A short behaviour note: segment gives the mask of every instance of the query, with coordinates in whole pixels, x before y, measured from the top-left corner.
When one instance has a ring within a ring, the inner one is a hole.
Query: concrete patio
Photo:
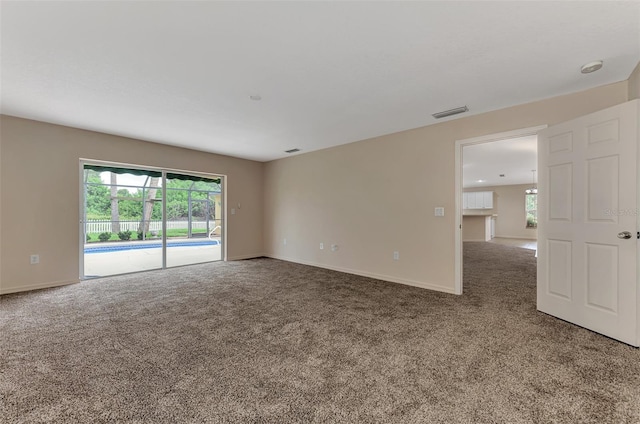
[[[85,245],[84,264],[84,274],[86,278],[91,278],[150,270],[162,268],[162,249],[156,246],[159,240],[151,240],[147,241],[138,241],[110,243],[94,243]],[[203,239],[186,239],[170,240],[167,247],[167,267],[171,267],[222,260],[222,252],[219,240],[214,240],[219,244],[202,245]],[[89,253],[95,249],[101,249],[96,253]],[[108,247],[109,251],[103,251],[102,247]],[[172,242],[179,244],[172,246]]]

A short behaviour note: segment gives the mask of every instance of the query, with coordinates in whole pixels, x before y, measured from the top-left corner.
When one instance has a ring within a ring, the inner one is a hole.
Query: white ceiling
[[[463,188],[520,184],[533,184],[534,175],[531,170],[537,170],[537,136],[528,136],[480,144],[464,146],[463,151]],[[534,179],[537,183],[537,171]],[[499,176],[504,173],[504,177]]]
[[[627,79],[640,58],[640,2],[633,2],[187,2],[1,2],[1,113],[262,161],[285,157],[284,150],[297,147],[306,152],[435,123],[432,113],[468,104],[471,115]],[[586,76],[579,72],[581,64],[603,58],[604,69]],[[254,93],[262,97],[261,102],[248,99]]]

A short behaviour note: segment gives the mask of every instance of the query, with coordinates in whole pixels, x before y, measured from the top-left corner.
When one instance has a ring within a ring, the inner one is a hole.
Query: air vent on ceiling
[[[437,119],[438,119],[458,114],[466,112],[469,110],[467,106],[465,104],[465,106],[452,109],[436,113],[435,112],[432,116]]]
[[[289,153],[289,154],[293,153],[298,152],[301,150],[297,148],[293,148],[295,149],[286,150],[285,153]]]

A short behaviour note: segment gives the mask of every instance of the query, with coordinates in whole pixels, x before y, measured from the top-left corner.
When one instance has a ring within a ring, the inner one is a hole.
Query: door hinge
[[[640,231],[638,231],[637,234],[637,239],[640,239]]]

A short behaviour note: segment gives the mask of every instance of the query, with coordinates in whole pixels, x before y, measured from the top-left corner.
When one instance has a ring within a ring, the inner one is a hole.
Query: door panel
[[[591,243],[586,243],[587,261],[587,305],[616,313],[617,311],[618,284],[619,280],[618,275],[618,246],[602,245]]]
[[[635,346],[639,346],[637,309],[638,299],[637,281],[638,243],[636,238],[638,201],[637,195],[638,131],[639,101],[636,100],[545,129],[539,133],[539,184],[538,207],[539,213],[538,242],[538,309],[544,312]],[[621,239],[617,235],[625,230],[632,234],[631,239]]]
[[[591,222],[598,221],[603,221],[613,223],[618,222],[617,214],[613,214],[605,208],[601,207],[604,205],[610,205],[612,209],[618,209],[619,204],[618,199],[618,188],[619,184],[618,180],[619,170],[618,156],[611,156],[601,158],[591,159],[587,161],[587,189],[588,215],[587,220]]]
[[[567,193],[571,193],[572,181],[572,163],[549,166],[549,220],[570,222],[572,215],[572,200],[571,196],[567,196]]]
[[[571,268],[572,246],[570,242],[559,240],[548,240],[549,262],[549,279],[548,290],[549,294],[555,295],[570,301],[572,297],[571,290]]]
[[[567,153],[573,150],[573,132],[568,132],[549,137],[549,144],[548,142],[549,149],[549,153],[552,154]]]

